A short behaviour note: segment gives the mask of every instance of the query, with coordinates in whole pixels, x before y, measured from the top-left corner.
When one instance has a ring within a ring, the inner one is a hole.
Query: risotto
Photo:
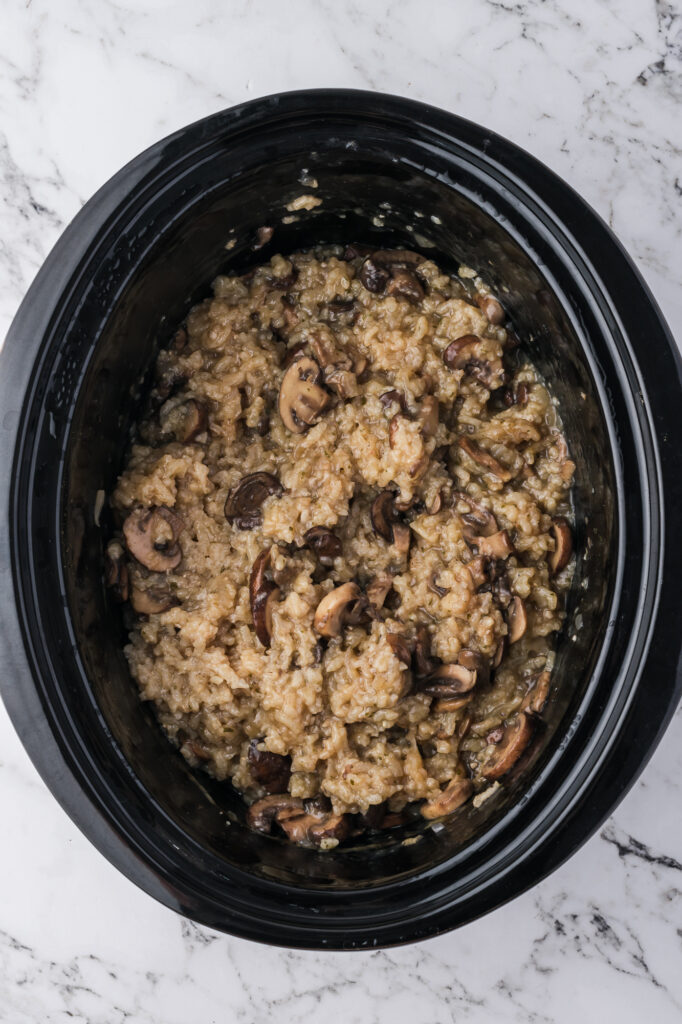
[[[235,785],[248,802],[251,826],[324,850],[361,831],[395,826],[417,811],[430,820],[449,814],[502,777],[528,753],[536,722],[552,688],[553,638],[563,623],[562,597],[570,583],[573,565],[569,494],[574,470],[552,400],[531,364],[521,358],[502,307],[472,270],[446,276],[435,263],[411,251],[347,248],[279,256],[243,277],[218,277],[211,298],[192,309],[170,346],[159,354],[149,406],[112,499],[119,529],[107,548],[107,582],[133,612],[126,656],[143,700],[153,702],[163,729],[189,763]]]

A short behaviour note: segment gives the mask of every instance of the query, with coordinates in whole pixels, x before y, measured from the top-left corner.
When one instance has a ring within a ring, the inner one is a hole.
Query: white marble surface
[[[524,146],[567,178],[606,217],[639,263],[678,337],[682,339],[682,9],[677,0],[375,0],[371,2],[183,0],[2,0],[0,7],[0,339],[24,292],[55,239],[86,198],[124,162],[164,133],[234,102],[283,89],[325,85],[374,88],[424,99],[490,126]],[[10,1024],[120,1024],[212,1024],[216,1022],[373,1022],[606,1021],[664,1023],[682,1020],[682,716],[679,712],[645,774],[608,823],[570,862],[537,888],[487,918],[454,934],[399,950],[348,955],[283,952],[225,937],[183,921],[135,889],[90,847],[43,787],[0,708],[0,1021]]]

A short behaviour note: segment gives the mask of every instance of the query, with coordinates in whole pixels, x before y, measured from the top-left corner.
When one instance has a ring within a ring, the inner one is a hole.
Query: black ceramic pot
[[[356,948],[406,942],[461,925],[520,893],[561,863],[597,828],[644,767],[680,695],[682,549],[675,529],[682,501],[681,365],[660,313],[636,270],[608,229],[577,195],[545,167],[513,145],[460,118],[407,100],[360,92],[315,91],[271,97],[228,110],[180,131],[137,157],[98,192],[68,228],[41,270],[15,319],[0,359],[2,690],[10,715],[36,767],[66,811],[103,854],[138,885],[168,906],[210,926],[260,941],[300,947]],[[577,467],[576,501],[578,566],[554,677],[561,684],[532,755],[490,800],[435,828],[417,822],[398,835],[363,838],[328,854],[303,849],[246,830],[243,805],[231,788],[192,770],[166,742],[149,707],[140,703],[121,651],[124,634],[120,614],[102,585],[102,554],[108,523],[94,515],[98,492],[112,492],[155,353],[215,276],[321,240],[416,248],[452,269],[462,262],[479,269],[505,303],[529,355],[552,383]],[[284,223],[289,201],[312,190],[323,204]],[[276,228],[272,242],[256,253],[256,230],[264,224]]]

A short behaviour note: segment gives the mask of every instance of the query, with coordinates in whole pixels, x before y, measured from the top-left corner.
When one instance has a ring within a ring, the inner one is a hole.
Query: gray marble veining
[[[284,89],[328,85],[378,89],[423,99],[481,122],[524,146],[571,182],[612,226],[639,264],[679,339],[682,334],[682,8],[676,0],[376,0],[372,3],[293,0],[286,5],[250,1],[115,0],[5,0],[0,13],[0,338],[49,248],[86,198],[125,161],[166,132],[234,102]],[[0,851],[0,1021],[10,1024],[120,1024],[197,1024],[271,1021],[420,1024],[507,1022],[680,1021],[682,1009],[682,712],[678,713],[647,770],[614,815],[575,857],[532,891],[465,929],[416,946],[352,955],[275,950],[232,939],[181,920],[136,890],[95,852],[48,795],[0,709],[0,801],[5,826]]]

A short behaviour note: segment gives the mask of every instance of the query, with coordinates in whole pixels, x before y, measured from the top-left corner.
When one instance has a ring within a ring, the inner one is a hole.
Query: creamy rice
[[[569,492],[574,471],[549,393],[503,326],[503,310],[478,279],[452,278],[415,253],[339,251],[279,256],[244,277],[218,277],[212,297],[193,309],[169,349],[161,352],[150,406],[112,499],[123,530],[109,544],[108,581],[137,612],[125,652],[143,700],[154,702],[162,726],[188,762],[234,784],[254,806],[249,818],[257,829],[281,828],[294,841],[330,847],[358,828],[397,824],[405,808],[417,801],[428,819],[447,813],[506,773],[528,747],[550,683],[553,637],[562,625],[562,598],[572,574]]]

